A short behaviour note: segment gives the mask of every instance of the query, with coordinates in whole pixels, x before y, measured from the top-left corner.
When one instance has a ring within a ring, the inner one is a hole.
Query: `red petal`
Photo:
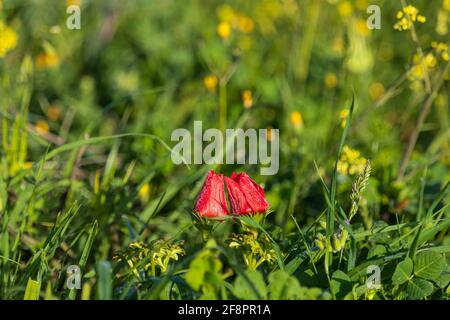
[[[227,205],[225,200],[224,187],[224,180],[222,174],[216,174],[212,169],[208,174],[206,178],[205,182],[201,190],[197,199],[196,204],[194,208],[194,212],[200,213],[200,215],[208,217],[214,217],[223,216],[228,214],[228,210]]]
[[[268,207],[268,203],[264,196],[264,190],[245,173],[240,173],[242,174],[237,175],[235,180],[235,182],[237,178],[240,188],[244,194],[248,204],[252,208],[252,212],[257,213],[265,212]]]
[[[248,204],[246,200],[245,196],[241,190],[238,183],[231,179],[227,177],[225,177],[225,181],[231,206],[232,212],[235,214],[245,214],[253,212],[251,208]]]

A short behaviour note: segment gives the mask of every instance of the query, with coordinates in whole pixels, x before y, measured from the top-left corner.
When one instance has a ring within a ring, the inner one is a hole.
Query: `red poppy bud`
[[[230,201],[232,213],[237,215],[251,213],[253,209],[249,205],[246,199],[244,194],[240,188],[239,184],[235,181],[228,177],[225,177],[225,183],[227,188],[229,201]]]
[[[198,213],[202,216],[209,217],[217,217],[224,216],[228,214],[228,209],[227,204],[225,199],[224,186],[224,178],[222,174],[216,174],[212,169],[208,174],[204,183],[202,189],[199,194],[193,211]]]
[[[266,211],[269,205],[265,197],[263,188],[255,182],[245,173],[236,174],[234,172],[230,180],[236,183],[233,183],[226,179],[228,193],[233,213],[243,214],[254,213],[262,213]]]

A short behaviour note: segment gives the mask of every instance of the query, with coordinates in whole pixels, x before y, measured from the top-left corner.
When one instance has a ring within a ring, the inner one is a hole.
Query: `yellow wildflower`
[[[337,86],[338,80],[336,74],[332,73],[327,73],[325,76],[324,81],[325,85],[329,88],[335,88]]]
[[[235,19],[235,13],[233,9],[230,5],[225,4],[220,6],[219,6],[217,10],[217,15],[220,21],[222,21],[230,23]]]
[[[342,17],[347,17],[351,15],[353,11],[353,7],[350,1],[344,1],[339,3],[337,8],[338,10],[339,15]]]
[[[75,5],[79,7],[81,6],[81,0],[66,0],[66,6],[68,7],[72,5]]]
[[[347,144],[343,148],[341,155],[338,162],[337,168],[338,172],[344,175],[353,175],[362,172],[366,162],[366,158],[362,157],[359,151],[351,148]]]
[[[443,0],[443,6],[444,10],[449,11],[450,11],[450,0]]]
[[[217,32],[219,36],[223,39],[228,39],[231,33],[231,27],[230,23],[223,21],[219,23],[217,27]]]
[[[445,61],[449,61],[449,55],[448,46],[446,43],[433,41],[431,45],[432,45],[432,47],[438,56],[439,56]]]
[[[150,194],[150,184],[148,183],[146,183],[139,189],[138,194],[141,202],[144,203],[148,202]]]
[[[375,101],[380,99],[384,94],[385,90],[385,88],[382,83],[377,82],[373,82],[369,87],[369,94],[372,99],[373,100]]]
[[[24,169],[30,169],[32,167],[33,163],[34,162],[28,161],[24,163],[22,167]]]
[[[355,23],[355,28],[357,32],[358,33],[363,36],[367,36],[370,32],[370,30],[367,26],[366,20],[362,19],[358,19]]]
[[[401,10],[397,12],[396,17],[398,21],[397,22],[394,26],[394,29],[401,31],[410,29],[413,25],[413,23],[417,21],[417,22],[424,23],[426,22],[426,17],[421,15],[419,15],[419,10],[415,7],[411,5],[408,5]]]
[[[47,112],[47,116],[49,120],[54,121],[58,120],[60,116],[61,112],[61,108],[57,105],[52,105],[48,107]]]
[[[272,127],[268,126],[266,130],[268,130],[265,132],[267,132],[266,136],[266,140],[270,141],[274,140],[273,139]]]
[[[291,113],[290,117],[290,121],[293,126],[299,129],[300,129],[303,127],[304,121],[303,123],[303,118],[300,112],[296,111],[295,111]]]
[[[244,92],[243,90],[242,97],[243,103],[245,108],[251,108],[253,104],[253,100],[252,93],[250,90],[245,90]]]
[[[49,131],[49,126],[47,122],[43,120],[38,120],[35,125],[35,128],[38,133],[43,134],[48,133]]]
[[[250,33],[252,32],[254,28],[254,24],[253,20],[249,17],[244,15],[240,15],[238,19],[238,27],[241,32],[246,33]]]
[[[208,91],[212,92],[216,89],[218,82],[218,78],[214,75],[209,75],[205,77],[204,77],[203,81],[204,85]]]
[[[341,56],[343,55],[344,51],[344,42],[342,38],[343,37],[335,37],[332,42],[331,46],[332,50],[336,55]]]
[[[16,47],[17,43],[17,35],[15,31],[9,27],[5,25],[1,20],[0,23],[0,58],[4,57],[9,51]]]
[[[367,11],[366,10],[369,5],[369,1],[367,0],[357,0],[356,3],[357,10],[358,9],[363,11]]]
[[[347,109],[342,109],[339,114],[341,127],[344,128],[346,125],[346,121],[348,117],[349,113],[349,110]]]
[[[56,52],[52,52],[48,51],[50,52],[44,52],[40,53],[36,59],[36,66],[39,68],[53,68],[59,65],[59,57]]]

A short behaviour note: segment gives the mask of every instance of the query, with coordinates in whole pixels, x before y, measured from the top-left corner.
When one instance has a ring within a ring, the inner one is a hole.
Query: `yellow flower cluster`
[[[16,47],[17,43],[17,35],[15,31],[9,27],[5,25],[1,20],[0,23],[0,58],[4,57],[9,51]]]
[[[248,16],[234,10],[231,6],[227,5],[221,5],[217,11],[217,15],[220,21],[217,27],[217,32],[219,36],[223,39],[228,39],[230,36],[233,29],[237,30],[245,34],[251,33],[254,29],[254,21]]]
[[[243,255],[244,260],[249,269],[255,270],[264,262],[272,264],[276,261],[275,252],[272,245],[267,236],[258,237],[256,233],[249,232],[245,234],[231,234],[229,241],[229,248],[240,248]]]
[[[363,172],[366,161],[365,157],[362,157],[359,151],[351,148],[349,146],[345,145],[343,148],[340,158],[338,162],[337,167],[338,172],[344,175],[352,175]]]
[[[411,29],[411,28],[415,22],[425,23],[426,21],[426,17],[422,15],[419,14],[419,10],[415,7],[411,5],[408,5],[401,10],[397,12],[396,17],[398,20],[396,24],[394,25],[394,29],[401,31]]]
[[[144,243],[145,242],[138,241],[130,243],[124,251],[120,251],[114,254],[113,259],[116,261],[125,261],[135,274],[137,274],[137,269],[142,265],[140,264],[149,261],[144,267],[145,270],[151,270],[152,275],[155,275],[156,267],[159,267],[161,273],[165,273],[171,260],[178,260],[179,256],[185,255],[185,251],[182,247],[182,242],[175,243],[171,243],[159,240],[153,242],[149,245]]]
[[[446,43],[433,41],[431,45],[435,52],[437,56],[439,56],[445,61],[449,61],[449,53],[448,46]]]

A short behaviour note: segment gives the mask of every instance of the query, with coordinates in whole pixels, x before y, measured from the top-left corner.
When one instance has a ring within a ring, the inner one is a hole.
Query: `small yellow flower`
[[[359,151],[351,148],[349,146],[345,145],[343,148],[341,155],[338,162],[337,168],[338,172],[344,175],[348,175],[346,174],[352,175],[361,173],[364,169],[364,167],[366,162],[366,158],[362,157]]]
[[[397,22],[394,26],[394,29],[401,31],[410,29],[413,25],[414,22],[425,23],[426,21],[426,17],[422,15],[419,15],[419,10],[415,7],[411,5],[405,6],[402,10],[397,12],[396,17],[398,21]]]
[[[295,111],[291,113],[290,117],[290,121],[292,125],[296,128],[300,129],[303,127],[304,121],[303,123],[303,118],[300,112],[296,111]]]
[[[143,203],[147,203],[149,199],[150,193],[150,185],[149,183],[145,183],[139,190],[138,193],[140,200]]]
[[[351,15],[353,11],[353,7],[350,1],[344,1],[339,3],[337,8],[338,10],[339,15],[342,17],[347,17]]]
[[[450,0],[443,0],[443,9],[447,11],[450,11]]]
[[[424,61],[425,63],[428,68],[434,68],[436,65],[436,60],[435,56],[431,53],[429,53],[425,56]]]
[[[66,0],[66,6],[68,7],[72,5],[75,5],[79,7],[81,6],[81,2],[83,1],[79,0]]]
[[[366,20],[362,19],[358,19],[355,23],[355,28],[358,33],[363,36],[367,36],[370,32],[370,30],[367,26],[367,24]]]
[[[342,128],[345,128],[346,124],[346,120],[347,120],[349,114],[349,110],[347,109],[342,109],[340,112],[339,116],[340,118],[340,123]]]
[[[343,37],[335,37],[332,42],[331,46],[332,50],[336,55],[341,56],[343,55],[344,51],[344,42],[342,38]]]
[[[439,56],[445,61],[449,61],[449,57],[448,46],[446,43],[433,41],[431,45],[432,45],[432,47],[438,56]]]
[[[241,32],[246,33],[250,33],[252,32],[254,28],[254,24],[253,20],[250,17],[242,15],[238,17],[238,27]]]
[[[418,16],[417,17],[417,21],[421,23],[425,23],[426,21],[426,17],[425,17],[421,15],[420,15]]]
[[[49,131],[49,126],[47,122],[43,120],[38,120],[35,125],[35,128],[38,133],[43,134],[48,133]]]
[[[61,109],[59,106],[55,105],[52,105],[48,107],[47,112],[47,116],[50,121],[55,121],[59,119],[61,113]]]
[[[30,169],[32,167],[33,163],[34,162],[28,161],[24,163],[22,167],[24,169]]]
[[[366,10],[369,5],[369,1],[367,0],[357,0],[356,3],[357,10],[358,9],[363,11],[367,11]]]
[[[325,76],[324,81],[325,85],[329,88],[335,88],[337,85],[338,81],[337,77],[335,73],[327,73]]]
[[[385,90],[385,88],[382,83],[377,82],[373,82],[369,87],[369,94],[372,100],[376,101],[380,99],[384,94]]]
[[[16,47],[17,43],[17,35],[15,31],[9,27],[5,25],[1,20],[0,23],[0,58],[4,57],[8,52]]]
[[[36,59],[36,66],[39,68],[53,68],[59,65],[59,57],[56,52],[42,52],[44,53],[40,53]]]
[[[204,85],[208,91],[212,92],[215,91],[216,88],[218,83],[218,78],[214,75],[209,75],[205,77],[204,77],[203,81]]]
[[[223,39],[228,39],[231,33],[231,27],[230,23],[223,21],[219,23],[217,27],[217,32],[219,36]]]
[[[253,105],[253,101],[252,92],[249,90],[244,90],[242,94],[242,100],[245,108],[251,108]]]
[[[234,9],[229,5],[226,4],[219,6],[217,10],[217,17],[218,17],[220,21],[228,22],[231,23],[235,18],[235,14]]]
[[[268,126],[266,130],[268,130],[265,132],[267,132],[266,136],[266,140],[271,141],[272,141],[274,137],[273,138],[272,127]]]

